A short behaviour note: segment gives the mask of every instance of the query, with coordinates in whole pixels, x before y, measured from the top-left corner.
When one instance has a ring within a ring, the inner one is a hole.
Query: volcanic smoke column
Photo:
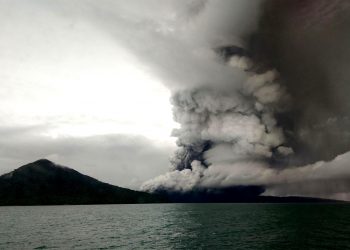
[[[169,190],[184,192],[197,188],[222,188],[240,185],[260,185],[266,188],[268,194],[281,195],[302,195],[324,197],[337,197],[338,193],[346,194],[350,193],[348,160],[350,160],[350,100],[348,97],[350,92],[350,72],[348,66],[350,62],[350,3],[345,0],[301,0],[267,0],[261,5],[257,28],[239,38],[241,43],[222,43],[223,46],[212,46],[212,50],[216,55],[213,65],[219,64],[235,73],[234,79],[226,79],[225,84],[215,82],[193,85],[174,91],[172,98],[174,118],[181,126],[172,133],[178,138],[177,142],[179,149],[172,160],[173,171],[146,182],[142,188],[150,191]]]
[[[293,149],[289,147],[284,135],[283,129],[277,125],[276,114],[286,112],[289,108],[290,98],[285,89],[278,82],[279,77],[277,72],[271,69],[261,73],[254,72],[254,63],[246,56],[242,55],[244,50],[235,46],[228,46],[217,49],[218,55],[222,58],[222,62],[233,68],[237,68],[245,72],[246,77],[240,85],[217,86],[214,84],[198,88],[182,90],[174,93],[172,99],[174,118],[182,127],[173,131],[173,135],[178,138],[177,142],[179,149],[172,160],[173,172],[166,176],[160,177],[155,181],[156,185],[152,187],[152,181],[145,184],[144,188],[153,191],[160,189],[169,189],[177,191],[188,191],[195,187],[210,187],[221,186],[221,183],[210,180],[205,180],[204,171],[209,168],[214,168],[218,165],[230,165],[254,162],[258,164],[271,165],[284,162],[293,153]],[[207,176],[209,179],[213,176]]]

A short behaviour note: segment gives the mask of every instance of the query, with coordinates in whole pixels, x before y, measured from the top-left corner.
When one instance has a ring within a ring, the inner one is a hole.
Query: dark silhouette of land
[[[0,205],[50,205],[73,204],[110,204],[133,203],[153,203],[164,201],[160,197],[145,192],[141,192],[115,186],[101,182],[91,177],[82,174],[70,168],[57,165],[45,158],[23,166],[7,174],[0,176]]]
[[[227,188],[197,189],[187,192],[175,192],[167,190],[159,190],[153,194],[127,189],[101,182],[91,177],[82,174],[70,168],[58,165],[46,159],[42,159],[23,166],[9,173],[0,176],[0,205],[53,205],[76,204],[122,204],[145,203],[204,203],[213,202],[276,203],[282,203],[327,202],[334,202],[334,201],[315,198],[293,197],[282,197],[260,196],[264,191],[264,188],[259,186],[238,186]]]
[[[343,201],[330,200],[318,198],[306,197],[291,196],[283,197],[269,196],[265,196],[261,195],[265,190],[262,186],[234,186],[233,187],[223,188],[199,188],[186,192],[175,192],[167,190],[159,190],[155,192],[157,194],[161,196],[174,203],[328,203],[341,202]]]

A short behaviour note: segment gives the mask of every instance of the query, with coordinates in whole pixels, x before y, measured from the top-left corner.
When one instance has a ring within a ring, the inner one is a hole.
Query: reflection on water
[[[24,207],[0,207],[0,249],[46,249],[50,248],[67,249],[112,249],[117,248],[140,249],[265,249],[347,249],[350,245],[350,205],[342,204],[146,204],[142,205],[107,205],[85,206],[46,206]]]

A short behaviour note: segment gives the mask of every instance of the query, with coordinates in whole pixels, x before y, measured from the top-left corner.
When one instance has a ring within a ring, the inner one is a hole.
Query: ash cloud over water
[[[157,11],[146,4],[142,16],[120,16],[119,25],[124,29],[125,44],[141,59],[150,64],[150,70],[159,76],[172,92],[171,102],[173,106],[174,120],[179,123],[179,128],[173,130],[173,134],[177,139],[178,149],[171,160],[172,168],[167,174],[157,177],[143,184],[142,188],[149,191],[166,190],[185,192],[200,188],[225,188],[237,186],[263,186],[266,194],[283,195],[299,195],[349,199],[350,185],[346,182],[350,178],[349,159],[350,137],[349,77],[348,63],[350,58],[349,43],[349,5],[346,0],[332,1],[321,0],[253,1],[238,0],[232,1],[220,1],[214,0],[181,2],[168,0],[161,3]],[[139,23],[147,24],[144,29],[140,31]]]

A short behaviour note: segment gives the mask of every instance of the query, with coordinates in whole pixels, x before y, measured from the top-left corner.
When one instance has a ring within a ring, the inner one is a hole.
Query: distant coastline
[[[174,192],[166,190],[159,191],[153,194],[127,189],[101,182],[89,176],[80,173],[70,168],[59,165],[45,159],[41,159],[18,168],[11,172],[0,176],[0,206],[42,205],[78,205],[101,204],[129,204],[152,203],[227,203],[231,202],[238,203],[332,203],[341,201],[302,197],[283,197],[261,196],[262,191],[260,187],[244,187],[240,186],[222,189],[197,189],[186,193]]]

